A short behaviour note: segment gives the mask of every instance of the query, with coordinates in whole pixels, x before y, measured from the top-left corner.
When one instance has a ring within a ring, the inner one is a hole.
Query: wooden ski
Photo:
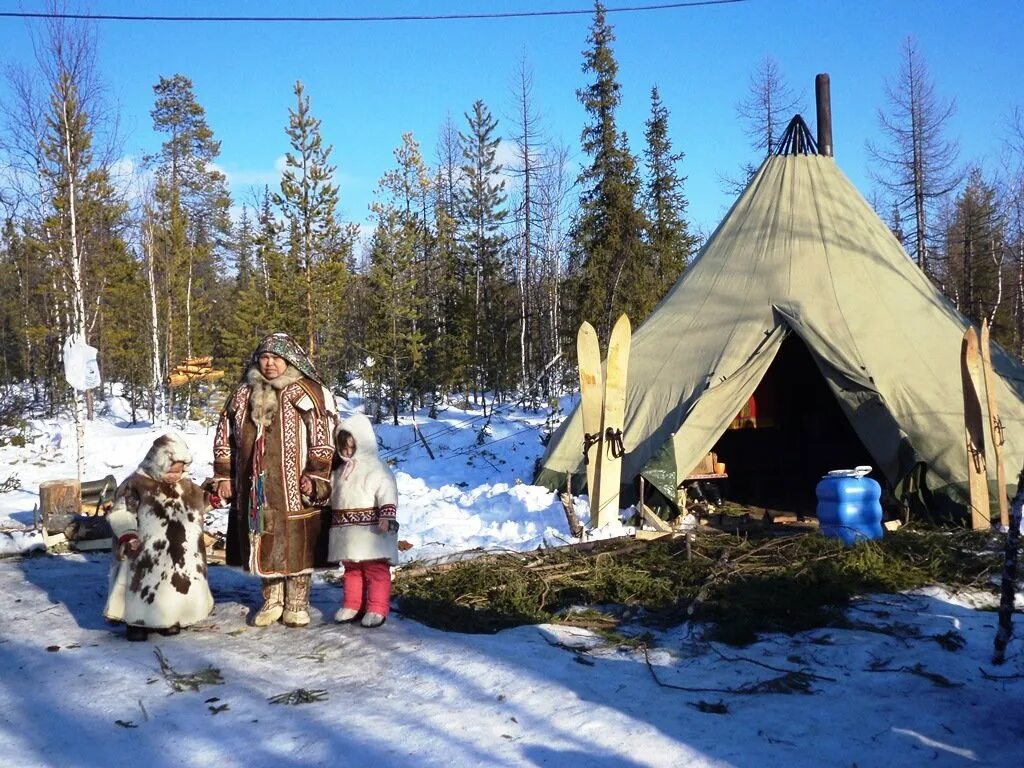
[[[1003,425],[999,417],[995,388],[996,380],[991,361],[990,330],[986,319],[982,322],[980,342],[981,357],[988,413],[989,435],[992,445],[996,466],[996,490],[999,507],[1001,525],[1005,529],[1009,524],[1009,507],[1006,492],[1006,480],[1003,456],[1003,445],[1005,441]]]
[[[623,431],[625,415],[626,389],[629,357],[631,345],[631,323],[624,313],[617,320],[610,335],[607,360],[605,368],[605,381],[602,426],[603,442],[600,453],[600,493],[597,500],[592,499],[591,525],[596,528],[618,520],[622,457],[625,452]]]
[[[577,339],[577,354],[581,394],[581,411],[584,435],[582,448],[586,467],[587,479],[587,491],[591,507],[591,527],[594,527],[596,503],[600,488],[600,477],[599,472],[601,449],[603,442],[603,428],[602,424],[604,389],[599,343],[596,331],[588,322],[584,322],[579,329]]]
[[[977,385],[978,378],[981,370],[978,335],[973,327],[969,327],[963,337],[961,357],[961,366],[964,409],[966,453],[970,500],[972,529],[978,530],[990,527],[990,513],[984,435],[984,420]]]

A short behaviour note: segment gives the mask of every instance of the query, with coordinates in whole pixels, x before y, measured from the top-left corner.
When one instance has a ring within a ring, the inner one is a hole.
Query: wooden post
[[[561,494],[560,498],[566,515],[567,522],[570,532],[573,537],[583,539],[584,529],[577,516],[573,504],[572,489],[571,482],[572,478],[571,473],[567,473],[566,493]]]
[[[44,532],[58,533],[63,531],[73,520],[80,510],[81,504],[81,482],[77,479],[60,479],[56,480],[43,481],[39,487],[40,509],[42,525]]]

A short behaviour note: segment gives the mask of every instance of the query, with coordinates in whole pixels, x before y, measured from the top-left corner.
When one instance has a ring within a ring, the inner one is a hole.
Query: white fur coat
[[[115,560],[111,568],[109,597],[103,614],[109,619],[152,629],[192,625],[211,614],[214,603],[207,581],[207,564],[202,532],[203,515],[208,505],[208,495],[186,476],[171,486],[163,480],[172,463],[181,460],[187,468],[191,458],[187,445],[179,435],[168,434],[156,440],[138,469],[121,484],[108,517],[117,543],[138,538],[140,546],[136,554],[117,560],[119,546],[115,546]]]
[[[376,438],[370,420],[364,414],[354,414],[340,423],[336,432],[336,445],[340,445],[338,435],[342,430],[349,433],[355,438],[356,448],[353,459],[338,462],[331,475],[331,527],[329,535],[328,562],[339,562],[344,560],[357,561],[384,559],[394,564],[398,562],[396,514],[398,499],[397,483],[389,466],[379,458]],[[394,522],[390,531],[380,532],[378,525],[382,518]]]

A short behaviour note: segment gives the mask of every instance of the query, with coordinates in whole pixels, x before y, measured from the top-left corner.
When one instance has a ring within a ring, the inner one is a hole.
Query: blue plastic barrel
[[[838,470],[831,472],[820,480],[816,488],[817,504],[816,512],[822,535],[841,539],[847,547],[859,540],[883,538],[882,510],[880,502],[881,488],[879,483],[865,475],[871,471],[870,467],[861,466],[851,470]]]

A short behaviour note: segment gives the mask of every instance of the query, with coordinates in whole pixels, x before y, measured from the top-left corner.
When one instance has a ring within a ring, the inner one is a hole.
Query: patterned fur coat
[[[245,380],[230,396],[221,415],[214,439],[214,479],[231,479],[233,488],[226,549],[227,565],[242,566],[264,578],[310,573],[318,560],[322,560],[325,543],[321,541],[322,509],[330,494],[330,468],[333,455],[334,401],[329,390],[291,365],[279,377],[267,380],[255,365],[249,369]],[[250,530],[250,506],[254,483],[253,461],[261,431],[264,439],[262,462],[264,472],[262,530]],[[309,476],[315,486],[311,498],[300,493],[301,474]]]
[[[209,505],[209,495],[185,476],[173,485],[162,481],[173,461],[192,462],[188,448],[181,436],[169,434],[157,439],[138,469],[121,484],[116,493],[114,505],[107,518],[119,543],[137,536],[141,546],[136,555],[114,561],[111,571],[109,597],[103,614],[109,619],[152,629],[191,625],[207,617],[213,609],[214,601],[208,585],[206,556],[202,533],[203,514]]]
[[[356,445],[354,456],[347,461],[340,459],[332,475],[331,509],[332,517],[329,538],[328,561],[334,562],[384,559],[395,565],[398,561],[397,536],[397,523],[386,533],[379,531],[378,524],[381,519],[396,521],[398,494],[396,480],[389,466],[379,457],[376,438],[370,420],[364,414],[356,414],[339,423],[338,431],[345,430],[354,437]]]

